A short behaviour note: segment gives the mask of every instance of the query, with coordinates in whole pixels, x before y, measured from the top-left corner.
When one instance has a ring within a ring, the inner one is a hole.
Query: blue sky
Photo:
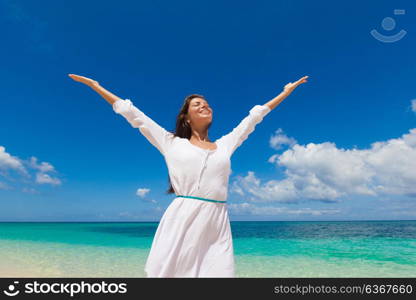
[[[158,221],[174,196],[165,193],[168,187],[167,170],[163,157],[139,132],[113,111],[110,105],[94,91],[68,77],[69,73],[90,77],[121,98],[128,99],[167,130],[173,130],[176,116],[185,96],[195,92],[205,95],[214,111],[214,122],[210,130],[210,139],[216,139],[232,130],[255,104],[264,104],[280,93],[285,84],[306,75],[310,78],[270,113],[233,155],[228,202],[231,220],[416,220],[416,111],[415,4],[410,1],[250,1],[69,1],[42,1],[42,7],[33,1],[2,1],[0,7],[2,46],[0,133],[0,221]],[[373,37],[370,30],[375,30],[387,37],[405,31],[404,36],[393,42]]]

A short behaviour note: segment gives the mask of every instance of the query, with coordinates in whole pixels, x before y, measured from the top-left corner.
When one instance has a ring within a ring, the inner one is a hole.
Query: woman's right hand
[[[68,74],[68,76],[74,80],[85,84],[89,86],[99,85],[98,81],[96,81],[86,77],[73,74]]]

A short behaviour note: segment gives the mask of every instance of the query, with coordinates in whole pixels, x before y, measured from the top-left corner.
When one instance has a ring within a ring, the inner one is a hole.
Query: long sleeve
[[[266,105],[256,105],[249,111],[249,115],[244,118],[239,124],[238,126],[234,128],[231,132],[221,138],[221,139],[228,149],[231,156],[237,148],[243,143],[254,130],[256,125],[262,121],[265,115],[266,115],[272,110]]]
[[[132,104],[131,100],[127,99],[120,99],[113,103],[112,107],[115,112],[122,115],[134,128],[138,128],[142,134],[146,137],[149,142],[153,145],[165,156],[166,151],[170,145],[174,137],[173,133],[167,131],[146,115],[140,110]]]

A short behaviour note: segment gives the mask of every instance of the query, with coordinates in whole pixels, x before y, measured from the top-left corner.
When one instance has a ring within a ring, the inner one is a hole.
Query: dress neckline
[[[192,143],[191,143],[189,139],[185,138],[190,145],[203,151],[210,152],[214,152],[218,150],[218,140],[217,140],[213,143],[216,145],[216,149],[205,149],[201,147],[197,146]]]

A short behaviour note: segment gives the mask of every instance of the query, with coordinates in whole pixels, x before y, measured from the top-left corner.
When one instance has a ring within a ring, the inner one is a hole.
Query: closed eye
[[[211,107],[207,104],[206,107],[209,108]],[[200,105],[198,104],[193,106],[195,106],[195,107]]]

